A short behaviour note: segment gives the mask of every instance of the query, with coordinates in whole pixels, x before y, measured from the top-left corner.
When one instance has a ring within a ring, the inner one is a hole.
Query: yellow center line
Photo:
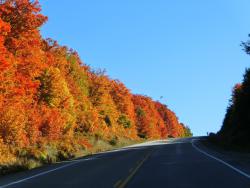
[[[119,184],[117,188],[125,188],[125,187],[128,183],[134,176],[139,169],[140,169],[144,162],[148,159],[152,152],[148,153],[143,159],[143,161],[142,159],[133,171],[133,168],[129,175],[124,181]]]
[[[114,184],[114,188],[117,188],[122,181],[123,180],[119,180]]]

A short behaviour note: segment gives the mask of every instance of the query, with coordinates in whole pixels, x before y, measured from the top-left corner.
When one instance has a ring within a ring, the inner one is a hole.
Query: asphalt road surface
[[[24,172],[13,174],[0,178],[0,188],[66,188],[146,188],[223,188],[250,188],[250,176],[245,172],[220,158],[210,154],[199,142],[199,138],[190,138],[188,139],[177,139],[162,141],[151,142],[110,152],[102,153],[72,161],[67,161],[49,166]]]

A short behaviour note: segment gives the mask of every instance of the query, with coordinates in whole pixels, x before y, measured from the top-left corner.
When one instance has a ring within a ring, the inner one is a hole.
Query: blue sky
[[[249,10],[250,4],[249,0],[170,0],[128,0],[124,1],[110,0],[64,0],[56,1],[40,0],[43,9],[43,13],[49,17],[49,21],[42,27],[42,33],[45,38],[49,37],[57,40],[60,44],[69,46],[78,52],[82,60],[87,64],[95,68],[104,68],[112,78],[121,80],[134,93],[147,95],[166,104],[175,111],[180,120],[189,126],[195,135],[204,135],[208,132],[217,132],[221,126],[233,85],[241,81],[245,68],[250,66],[250,57],[245,54],[240,46],[241,41],[245,41],[250,30],[250,15]]]

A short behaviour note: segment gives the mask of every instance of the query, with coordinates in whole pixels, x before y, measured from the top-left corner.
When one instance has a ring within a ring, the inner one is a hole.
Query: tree
[[[48,18],[40,13],[41,8],[37,0],[32,1],[26,0],[5,0],[0,2],[0,122],[0,165],[16,161],[21,159],[25,161],[31,159],[44,163],[68,158],[83,150],[87,150],[97,143],[100,139],[107,144],[115,145],[122,140],[139,140],[140,138],[149,139],[166,138],[169,134],[175,137],[183,136],[185,127],[180,125],[175,114],[164,105],[154,101],[149,97],[138,95],[133,95],[129,89],[120,81],[111,79],[104,71],[94,71],[81,60],[77,53],[65,46],[60,46],[54,39],[42,39],[40,32],[40,28]],[[93,144],[89,143],[94,139]]]

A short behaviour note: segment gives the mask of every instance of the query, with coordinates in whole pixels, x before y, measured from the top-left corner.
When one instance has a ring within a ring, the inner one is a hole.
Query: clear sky
[[[250,66],[250,57],[245,54],[240,46],[241,41],[245,41],[250,30],[250,15],[249,10],[250,0],[138,0],[40,0],[43,9],[43,13],[49,17],[49,21],[41,29],[44,37],[49,37],[57,40],[60,44],[69,46],[78,52],[82,60],[87,64],[95,68],[105,68],[112,78],[121,80],[134,93],[147,95],[166,104],[175,111],[180,120],[190,127],[195,135],[204,135],[208,132],[217,132],[221,126],[233,85],[241,81],[245,68]]]

